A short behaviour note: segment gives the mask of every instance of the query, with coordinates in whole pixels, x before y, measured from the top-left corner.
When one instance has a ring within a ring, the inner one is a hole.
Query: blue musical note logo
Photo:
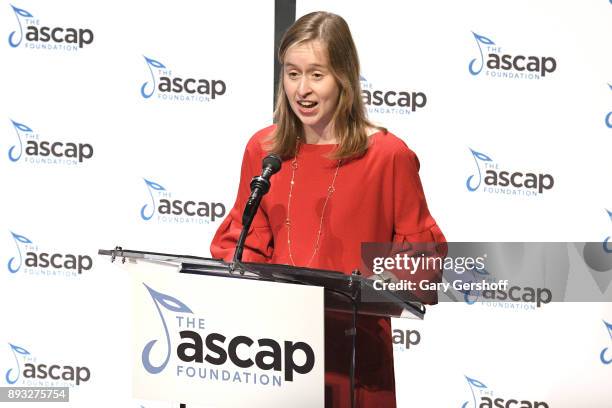
[[[18,380],[20,376],[21,368],[17,354],[24,356],[31,354],[27,350],[21,347],[8,343],[14,356],[16,364],[16,371],[17,373],[13,380],[11,377],[11,373],[14,368],[10,368],[5,375],[5,379],[8,384],[15,384]]]
[[[11,119],[11,121],[14,127],[16,132],[19,145],[14,145],[9,148],[8,155],[9,159],[13,162],[17,161],[21,158],[23,151],[23,144],[20,132],[25,132],[32,133],[33,131],[31,128],[21,123],[16,122]],[[16,152],[15,150],[18,146],[18,151]]]
[[[14,48],[18,47],[21,43],[23,38],[23,30],[20,17],[29,18],[33,18],[34,16],[26,10],[18,8],[12,5],[11,6],[17,19],[19,28],[19,36],[16,42],[14,36],[15,38],[16,31],[10,32],[8,39],[9,45]]]
[[[140,211],[141,218],[146,221],[150,220],[154,214],[156,205],[155,200],[153,196],[153,190],[160,191],[167,191],[164,187],[159,184],[149,180],[143,179],[145,181],[150,196],[152,209],[149,215],[146,214],[146,210],[149,204],[145,204]]]
[[[473,398],[473,407],[475,408],[479,407],[476,401],[476,395],[474,391],[476,387],[476,389],[487,389],[487,386],[481,382],[475,379],[470,378],[466,376],[465,376]],[[465,408],[468,406],[469,402],[470,401],[466,401],[462,404],[461,408]]]
[[[608,112],[605,118],[605,123],[608,128],[612,129],[612,111],[610,112]],[[611,91],[612,89],[612,84],[609,83],[608,85],[610,89]],[[610,0],[611,2],[612,4],[612,0]]]
[[[472,32],[476,41],[479,50],[480,56],[480,61],[479,68],[475,69],[473,65],[478,62],[476,58],[472,59],[469,64],[468,68],[470,73],[474,76],[480,74],[485,65],[484,61],[484,57],[482,49],[482,45],[489,46],[496,44],[490,39],[484,36]]]
[[[142,363],[146,371],[152,374],[157,374],[164,370],[170,359],[171,347],[170,337],[166,321],[160,307],[161,306],[167,310],[176,313],[186,313],[193,314],[190,308],[182,302],[174,297],[156,291],[143,283],[143,284],[147,289],[153,300],[163,325],[167,343],[166,356],[161,365],[157,366],[153,365],[150,360],[150,354],[153,347],[157,341],[156,339],[149,341],[144,347],[141,358],[142,359]]]
[[[481,184],[482,180],[482,175],[479,163],[479,161],[488,162],[492,162],[492,159],[488,155],[475,151],[470,148],[472,154],[477,167],[478,175],[478,183],[474,186],[472,185],[472,181],[475,176],[476,175],[472,175],[467,178],[466,185],[467,189],[472,192],[478,189]]]
[[[26,244],[32,244],[32,241],[25,237],[26,236],[19,235],[13,232],[11,232],[14,241],[17,249],[18,255],[18,263],[15,267],[14,261],[15,262],[16,257],[11,257],[7,264],[8,269],[10,273],[15,273],[19,271],[22,265],[23,259],[19,243]]]
[[[608,358],[608,351],[609,349],[610,348],[606,347],[600,351],[600,360],[603,364],[608,365],[612,363],[612,352]],[[607,322],[604,320],[603,322],[610,336],[610,337],[612,341],[612,324]]]
[[[146,91],[147,86],[149,83],[149,81],[144,82],[141,87],[140,92],[143,98],[150,98],[155,91],[156,87],[156,77],[153,72],[153,68],[160,69],[166,69],[166,66],[160,62],[150,58],[143,56],[147,64],[147,66],[150,72],[152,85],[151,87],[151,91],[149,92]]]

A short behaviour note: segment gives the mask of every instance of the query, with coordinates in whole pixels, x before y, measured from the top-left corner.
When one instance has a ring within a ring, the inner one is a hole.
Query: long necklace
[[[287,210],[287,217],[285,223],[287,227],[287,240],[289,256],[291,262],[293,266],[296,266],[293,256],[291,246],[291,219],[290,217],[291,201],[293,193],[293,189],[295,184],[295,174],[298,167],[299,139],[298,142],[298,148],[295,156],[291,164],[292,168],[292,174],[288,199]],[[327,189],[327,195],[322,210],[315,242],[313,248],[313,252],[308,262],[304,267],[308,267],[312,262],[320,247],[320,241],[326,206],[335,190],[335,183],[342,160],[338,160],[335,172],[331,183]]]

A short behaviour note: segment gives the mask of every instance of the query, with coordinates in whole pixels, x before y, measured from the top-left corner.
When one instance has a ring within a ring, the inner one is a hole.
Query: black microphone
[[[270,187],[270,183],[269,178],[280,170],[282,163],[280,157],[275,154],[269,154],[263,159],[262,166],[262,174],[253,178],[250,184],[251,192],[247,205],[268,192]]]
[[[282,163],[281,158],[275,154],[269,154],[263,159],[262,166],[262,172],[260,176],[253,177],[250,184],[251,194],[245,206],[242,219],[243,229],[238,240],[234,256],[234,262],[241,261],[243,249],[247,234],[254,217],[257,211],[262,198],[270,190],[270,177],[280,170]]]

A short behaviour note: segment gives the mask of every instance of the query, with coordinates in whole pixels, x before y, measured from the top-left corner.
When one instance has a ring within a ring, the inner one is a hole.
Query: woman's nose
[[[300,81],[298,85],[298,92],[300,96],[304,96],[308,95],[311,91],[310,85],[308,80],[305,76],[300,79]]]

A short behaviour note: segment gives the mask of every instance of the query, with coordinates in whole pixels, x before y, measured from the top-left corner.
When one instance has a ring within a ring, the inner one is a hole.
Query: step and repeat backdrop
[[[18,0],[0,4],[0,135],[0,262],[0,385],[68,386],[73,407],[180,407],[176,404],[132,399],[132,359],[131,285],[127,273],[96,252],[119,245],[130,249],[209,256],[209,241],[234,202],[244,145],[251,135],[272,122],[274,33],[274,1],[247,2],[93,2]],[[348,20],[361,57],[363,95],[371,119],[401,137],[420,156],[420,173],[431,210],[449,241],[589,241],[601,243],[601,251],[612,251],[612,159],[612,2],[605,0],[573,1],[379,1],[375,3],[309,0],[296,2],[297,17],[315,10],[333,11]],[[612,382],[612,306],[608,303],[487,303],[463,301],[431,306],[424,321],[393,320],[397,399],[399,407],[609,407]],[[579,284],[610,294],[610,276],[583,280]]]

